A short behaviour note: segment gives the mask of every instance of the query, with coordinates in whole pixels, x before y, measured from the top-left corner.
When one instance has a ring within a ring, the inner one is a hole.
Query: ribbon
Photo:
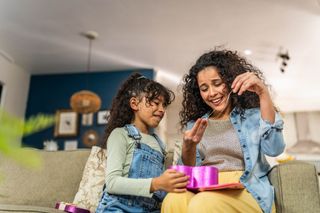
[[[170,168],[183,173],[190,177],[189,179],[189,183],[186,188],[189,189],[194,189],[203,188],[218,184],[218,168],[217,168],[213,166],[198,166],[194,167],[190,166],[175,165],[170,167]]]
[[[69,213],[90,213],[90,211],[86,209],[80,208],[73,204],[69,203],[62,202],[58,202],[58,204],[57,202],[55,208],[59,210],[62,210]]]

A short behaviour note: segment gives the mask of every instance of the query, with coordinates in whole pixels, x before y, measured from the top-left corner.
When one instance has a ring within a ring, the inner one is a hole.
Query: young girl
[[[181,163],[192,166],[213,165],[219,169],[219,183],[241,182],[246,189],[226,190],[201,192],[196,194],[189,192],[178,194],[169,193],[163,204],[162,212],[247,212],[268,212],[275,211],[273,206],[274,196],[273,188],[270,184],[267,175],[270,167],[264,155],[276,156],[283,152],[285,146],[282,134],[283,122],[274,106],[267,88],[264,82],[262,72],[250,64],[236,53],[228,50],[215,50],[202,55],[184,78],[183,95],[183,108],[180,114],[182,128],[187,127],[184,137],[182,149]]]
[[[164,145],[155,133],[153,133],[153,128],[157,127],[164,115],[166,107],[174,100],[174,93],[160,84],[137,73],[133,73],[122,85],[113,101],[110,113],[110,118],[106,129],[107,147],[107,154],[106,179],[105,190],[97,208],[96,212],[130,212],[134,213],[147,212],[159,212],[162,200],[167,192],[184,192],[188,181],[188,177],[173,170],[167,170],[163,173],[164,169],[165,149]]]

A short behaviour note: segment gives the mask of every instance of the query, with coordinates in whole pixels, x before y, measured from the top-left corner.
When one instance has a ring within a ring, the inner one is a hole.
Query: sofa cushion
[[[178,161],[181,156],[182,152],[182,146],[183,142],[179,140],[180,141],[176,141],[174,145],[173,156],[173,160],[172,164],[175,165],[177,165]]]
[[[101,147],[93,146],[89,157],[86,163],[78,191],[74,199],[73,203],[82,208],[88,209],[92,212],[95,212],[99,201],[101,199],[103,188],[105,181],[105,176],[106,156],[106,152],[104,149],[102,153]]]
[[[42,207],[38,206],[34,206],[18,205],[12,205],[0,204],[0,212],[7,212],[24,213],[29,212],[29,213],[33,212],[50,213],[61,213],[63,212],[54,208]]]
[[[55,208],[56,202],[62,201],[71,203],[77,191],[82,175],[84,167],[90,153],[89,148],[84,150],[64,151],[51,152],[40,150],[38,151],[42,160],[42,167],[36,170],[24,167],[5,157],[0,155],[0,172],[3,177],[0,182],[0,204],[8,204],[27,205],[49,207]]]

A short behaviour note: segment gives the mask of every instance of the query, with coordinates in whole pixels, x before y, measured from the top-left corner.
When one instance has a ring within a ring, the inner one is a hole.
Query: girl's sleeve
[[[285,145],[282,132],[283,128],[283,123],[284,123],[279,113],[276,113],[275,118],[275,122],[271,123],[260,118],[260,126],[259,133],[261,145],[261,151],[266,155],[274,157],[280,154],[284,151]]]
[[[152,197],[153,193],[150,193],[150,190],[152,178],[141,179],[137,179],[133,178],[123,177],[123,168],[126,161],[127,150],[128,146],[127,138],[123,134],[122,132],[115,129],[110,135],[108,139],[107,149],[106,182],[106,189],[108,193],[112,194],[131,195],[148,197]]]

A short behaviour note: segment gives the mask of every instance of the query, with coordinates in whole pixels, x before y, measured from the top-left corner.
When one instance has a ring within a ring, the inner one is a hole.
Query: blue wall
[[[132,70],[108,72],[96,72],[72,74],[37,75],[30,76],[31,77],[26,114],[26,118],[39,113],[51,114],[55,114],[56,111],[62,109],[70,109],[69,101],[73,93],[83,89],[90,90],[98,94],[102,101],[101,110],[109,109],[111,106],[112,99],[116,93],[121,84],[132,72],[137,71],[148,78],[153,79],[154,73],[152,69],[140,69],[138,70]],[[77,140],[79,149],[85,147],[82,141],[82,136],[85,131],[89,129],[93,129],[97,131],[102,139],[105,126],[97,124],[97,113],[94,113],[93,125],[89,126],[81,126],[81,116],[79,116],[78,123],[79,128],[78,135],[75,137],[54,138],[54,127],[49,128],[38,133],[33,134],[27,137],[23,138],[23,145],[42,149],[44,140],[53,140],[57,141],[60,149],[64,149],[64,141],[69,140]]]

